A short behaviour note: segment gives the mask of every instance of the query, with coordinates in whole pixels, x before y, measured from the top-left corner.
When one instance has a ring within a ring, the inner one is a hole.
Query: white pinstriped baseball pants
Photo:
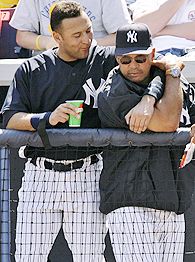
[[[109,231],[114,254],[117,262],[183,262],[185,227],[184,215],[177,215],[173,212],[163,211],[148,208],[136,207],[123,207],[125,208],[120,208],[108,214],[106,221]]]
[[[64,235],[73,254],[73,258],[75,262],[103,262],[104,238],[106,233],[105,216],[99,212],[99,178],[102,167],[102,160],[99,160],[98,163],[92,165],[86,160],[82,168],[68,172],[56,172],[42,168],[40,163],[40,167],[35,166],[28,161],[25,167],[25,174],[22,180],[22,186],[19,192],[19,201],[17,211],[16,242],[16,249],[15,256],[16,262],[46,262],[47,258],[61,226],[63,227]]]

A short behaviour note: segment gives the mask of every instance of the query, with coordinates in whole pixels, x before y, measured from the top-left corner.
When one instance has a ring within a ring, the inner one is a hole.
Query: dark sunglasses
[[[127,56],[123,56],[119,59],[121,64],[125,64],[125,65],[129,64],[134,60],[136,63],[140,64],[145,63],[148,57],[148,55],[141,55],[143,56],[138,56],[134,58]]]

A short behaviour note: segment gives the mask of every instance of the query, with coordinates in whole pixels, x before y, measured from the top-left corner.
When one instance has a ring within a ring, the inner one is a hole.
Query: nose
[[[90,39],[89,35],[85,32],[84,34],[83,32],[82,41],[84,44],[89,44],[90,43]]]
[[[133,58],[131,62],[129,65],[130,68],[138,68],[139,66],[139,65]]]

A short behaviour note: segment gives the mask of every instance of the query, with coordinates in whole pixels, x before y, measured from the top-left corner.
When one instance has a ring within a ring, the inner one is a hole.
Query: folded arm
[[[134,132],[139,133],[143,132],[147,129],[152,131],[161,132],[171,132],[176,130],[179,124],[182,107],[183,101],[183,96],[182,87],[180,82],[180,78],[174,78],[167,74],[164,93],[162,98],[157,102],[155,100],[152,96],[143,96],[140,102],[134,107],[129,111],[125,117],[126,122],[128,125],[130,130]],[[175,56],[167,56],[162,60],[158,61],[154,61],[153,64],[162,69],[166,70],[172,67],[178,67],[182,70],[184,66],[183,62]]]
[[[176,130],[179,126],[180,118],[183,102],[182,83],[181,85],[180,80],[179,78],[175,78],[171,77],[173,76],[167,75],[166,80],[166,85],[164,94],[162,98],[156,104],[154,108],[154,112],[148,126],[148,130],[149,130],[157,132],[171,132],[176,131]]]

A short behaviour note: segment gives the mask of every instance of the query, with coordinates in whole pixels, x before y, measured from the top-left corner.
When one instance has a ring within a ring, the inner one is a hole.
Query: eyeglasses
[[[119,59],[120,63],[125,65],[129,64],[134,60],[136,63],[141,64],[146,62],[148,57],[148,55],[139,55],[141,56],[137,56],[134,58],[127,56],[123,56]]]

